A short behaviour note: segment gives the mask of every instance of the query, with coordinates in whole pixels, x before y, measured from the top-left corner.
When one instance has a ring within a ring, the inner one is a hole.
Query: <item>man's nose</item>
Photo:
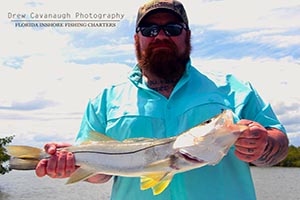
[[[155,37],[158,39],[162,39],[169,38],[169,35],[168,37],[163,29],[160,29],[158,35]]]

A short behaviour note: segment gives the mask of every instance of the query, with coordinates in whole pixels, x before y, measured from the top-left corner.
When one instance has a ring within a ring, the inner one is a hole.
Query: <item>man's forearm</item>
[[[261,157],[257,160],[252,162],[254,165],[259,166],[271,166],[276,164],[283,160],[287,155],[288,149],[288,143],[289,143],[286,135],[281,131],[277,129],[273,128],[269,128],[268,131],[268,143]]]
[[[87,182],[92,183],[104,183],[108,182],[111,178],[113,176],[109,175],[102,174],[98,174],[96,175],[91,177],[86,180]]]

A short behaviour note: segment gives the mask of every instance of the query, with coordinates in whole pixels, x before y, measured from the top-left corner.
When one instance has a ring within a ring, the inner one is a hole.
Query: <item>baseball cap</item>
[[[139,8],[136,23],[136,28],[139,26],[142,21],[148,14],[159,11],[160,10],[165,10],[170,12],[174,14],[179,17],[182,21],[184,23],[188,26],[188,19],[186,13],[186,12],[182,3],[176,0],[151,0],[146,3]]]

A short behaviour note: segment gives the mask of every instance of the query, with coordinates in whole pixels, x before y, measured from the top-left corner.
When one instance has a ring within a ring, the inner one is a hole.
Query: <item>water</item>
[[[1,176],[0,174],[0,200],[44,200],[48,199],[65,200],[108,200],[110,195],[112,181],[105,184],[91,184],[82,182],[71,185],[65,185],[65,179],[57,180],[59,179],[41,178],[36,178],[33,171],[13,171],[8,174]],[[300,184],[298,184],[300,177],[300,168],[262,168],[252,167],[251,169],[253,176],[258,200],[293,200],[300,199]]]
[[[46,200],[50,199],[61,200],[108,200],[110,196],[111,186],[112,185],[111,181],[105,184],[92,184],[85,182],[80,182],[75,184],[65,185],[66,179],[52,179],[48,177],[38,178],[35,176],[34,171],[11,171],[11,172],[2,176],[0,174],[0,200]]]
[[[300,183],[299,185],[300,177],[300,168],[279,168],[281,167],[264,168],[252,167],[251,169],[253,177],[257,195],[258,200],[300,200]]]

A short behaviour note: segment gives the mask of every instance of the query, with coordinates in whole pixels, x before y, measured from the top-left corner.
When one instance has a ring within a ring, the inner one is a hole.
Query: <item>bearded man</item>
[[[77,138],[78,143],[85,141],[89,132],[94,131],[104,133],[110,137],[121,141],[128,138],[160,138],[173,137],[218,114],[223,110],[232,110],[237,123],[247,125],[248,129],[240,133],[240,136],[223,160],[215,166],[207,166],[175,175],[171,183],[160,195],[154,196],[150,190],[140,191],[140,179],[115,176],[111,197],[112,200],[159,200],[212,200],[220,199],[241,200],[256,200],[254,188],[249,168],[249,163],[259,166],[268,166],[276,164],[286,156],[288,143],[284,128],[277,119],[270,105],[264,102],[250,84],[244,84],[231,75],[226,75],[226,85],[221,85],[204,75],[191,65],[190,55],[191,49],[191,33],[185,9],[180,1],[172,0],[153,0],[139,8],[136,25],[135,44],[138,64],[134,67],[128,82],[112,86],[103,91],[88,104]],[[36,169],[37,176],[43,176],[47,175],[54,178],[62,178],[69,177],[76,169],[74,156],[71,152],[57,151],[58,147],[67,146],[63,144],[49,143],[45,145],[45,151],[52,155],[50,159],[40,161]],[[86,180],[93,183],[104,183],[110,179],[111,175],[98,174]]]

